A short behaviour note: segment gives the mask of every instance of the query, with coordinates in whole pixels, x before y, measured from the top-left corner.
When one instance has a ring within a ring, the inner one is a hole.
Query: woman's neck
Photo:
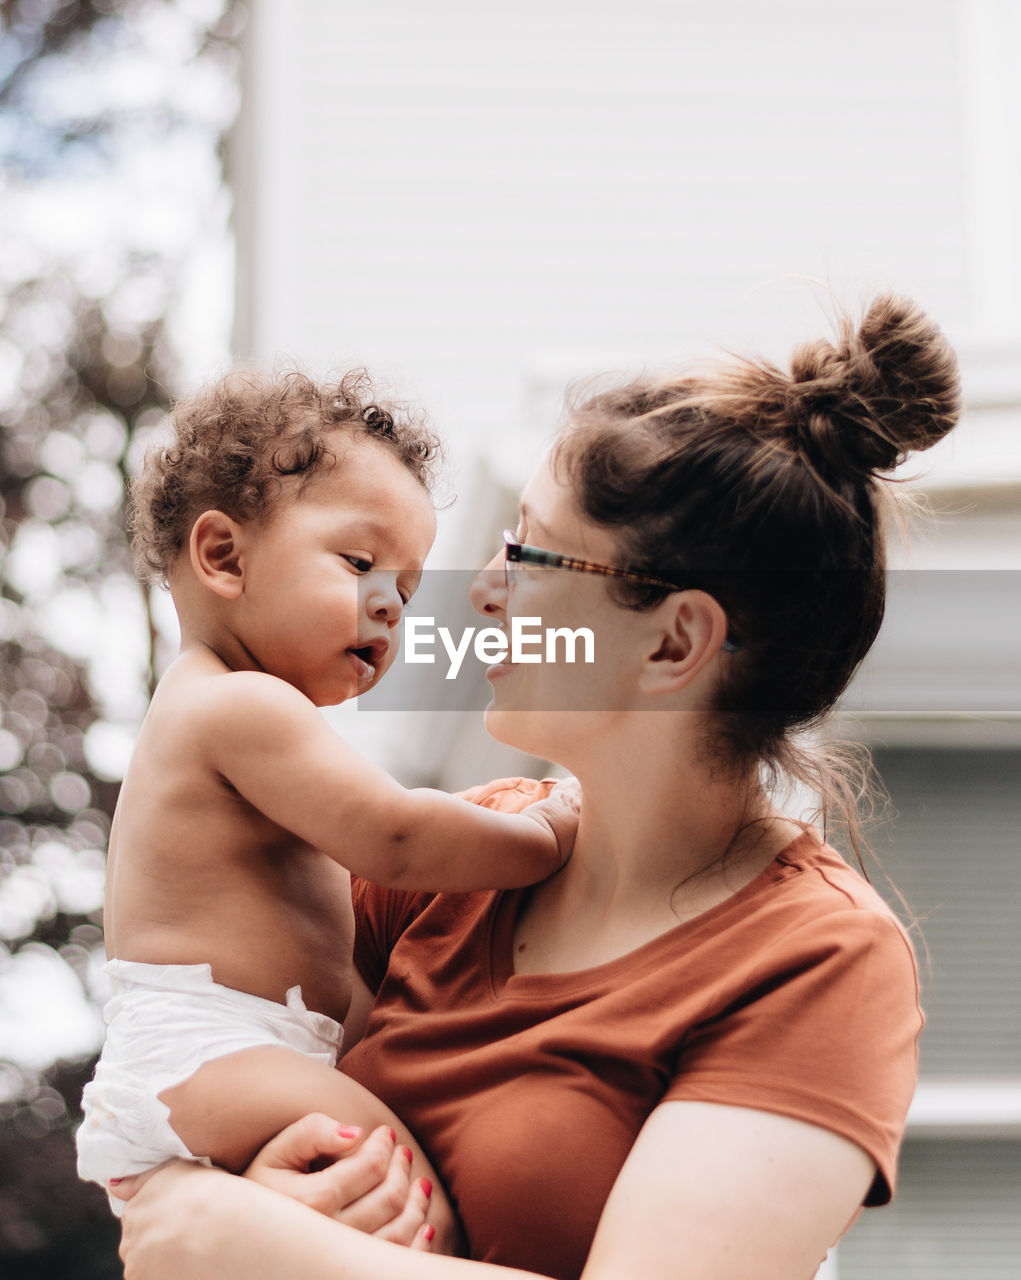
[[[756,769],[726,772],[710,763],[696,741],[664,741],[658,726],[631,742],[610,742],[590,748],[574,765],[583,793],[581,819],[574,854],[563,875],[565,889],[591,907],[628,912],[656,912],[665,906],[680,919],[705,909],[704,903],[724,898],[759,873],[801,829],[777,815],[759,783]]]
[[[756,806],[746,788],[727,788],[703,778],[658,778],[648,772],[632,787],[624,769],[614,782],[582,772],[582,810],[573,856],[558,874],[529,890],[516,919],[513,945],[515,973],[549,974],[584,970],[618,959],[726,900],[756,877],[800,829],[763,812],[764,798]]]

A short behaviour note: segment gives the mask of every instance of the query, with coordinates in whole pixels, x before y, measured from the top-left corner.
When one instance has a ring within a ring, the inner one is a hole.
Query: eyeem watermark
[[[632,667],[641,657],[641,626],[629,633],[627,612],[620,612],[615,626],[602,606],[598,614],[555,612],[556,619],[589,624],[574,631],[545,627],[532,613],[553,612],[558,586],[571,587],[576,575],[554,571],[535,582],[552,597],[518,594],[520,616],[506,616],[506,630],[496,626],[508,604],[502,567],[477,574],[467,570],[425,570],[400,624],[401,646],[376,686],[358,698],[356,707],[368,711],[423,712],[480,712],[488,705],[546,711],[608,710],[619,689],[617,668]],[[974,718],[995,725],[1021,719],[1021,683],[1017,678],[1017,637],[1021,632],[1021,569],[996,570],[897,570],[889,572],[885,620],[876,645],[840,703],[848,714],[905,717]],[[372,619],[380,617],[371,573],[359,580],[360,599]],[[506,672],[512,679],[487,680],[484,667],[503,658],[522,665]],[[674,700],[649,698],[648,709],[674,708]],[[384,628],[376,621],[358,634],[362,638]],[[438,734],[434,749],[443,751],[445,739]],[[591,580],[592,596],[599,598],[596,579]],[[839,590],[844,575],[835,569]],[[739,574],[734,590],[744,590]],[[486,608],[491,599],[500,612]]]
[[[463,628],[457,640],[448,627],[436,626],[434,617],[406,616],[404,634],[404,661],[409,664],[434,664],[438,659],[437,640],[448,658],[445,680],[455,680],[470,649],[479,661],[488,665],[501,662],[509,655],[512,662],[526,664],[576,662],[579,642],[583,647],[582,662],[595,662],[595,642],[593,630],[585,627],[575,629],[567,628],[543,627],[541,617],[512,617],[509,635],[504,628],[493,626]]]

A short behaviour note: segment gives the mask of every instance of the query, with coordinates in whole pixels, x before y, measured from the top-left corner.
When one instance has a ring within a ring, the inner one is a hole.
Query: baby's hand
[[[560,857],[560,866],[564,865],[571,855],[577,831],[581,804],[581,789],[576,779],[572,777],[557,782],[550,794],[544,799],[531,804],[521,811],[523,815],[531,818],[551,830],[557,843]]]

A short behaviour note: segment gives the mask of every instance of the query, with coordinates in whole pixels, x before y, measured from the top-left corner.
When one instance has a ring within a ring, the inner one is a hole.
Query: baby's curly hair
[[[256,519],[280,496],[286,477],[298,477],[302,485],[323,468],[332,467],[337,457],[328,447],[327,436],[338,429],[374,440],[391,450],[429,492],[440,448],[438,438],[424,426],[424,414],[399,403],[376,399],[368,372],[359,368],[344,375],[339,382],[319,384],[297,370],[270,377],[250,370],[236,370],[196,395],[178,402],[171,413],[173,437],[169,443],[151,448],[130,492],[129,529],[139,571],[149,581],[166,581],[169,570],[189,538],[192,523],[203,510],[217,508],[238,521]]]

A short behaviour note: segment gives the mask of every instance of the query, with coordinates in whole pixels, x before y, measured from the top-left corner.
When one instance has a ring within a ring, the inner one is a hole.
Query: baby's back
[[[353,934],[349,875],[343,867],[266,818],[217,772],[206,749],[215,726],[208,723],[205,685],[224,671],[213,660],[181,658],[162,680],[143,726],[120,795],[110,840],[105,925],[108,955],[124,959],[160,964],[209,963],[217,983],[281,1002],[290,986],[300,985],[307,1006],[343,1022],[350,995],[350,962]]]

